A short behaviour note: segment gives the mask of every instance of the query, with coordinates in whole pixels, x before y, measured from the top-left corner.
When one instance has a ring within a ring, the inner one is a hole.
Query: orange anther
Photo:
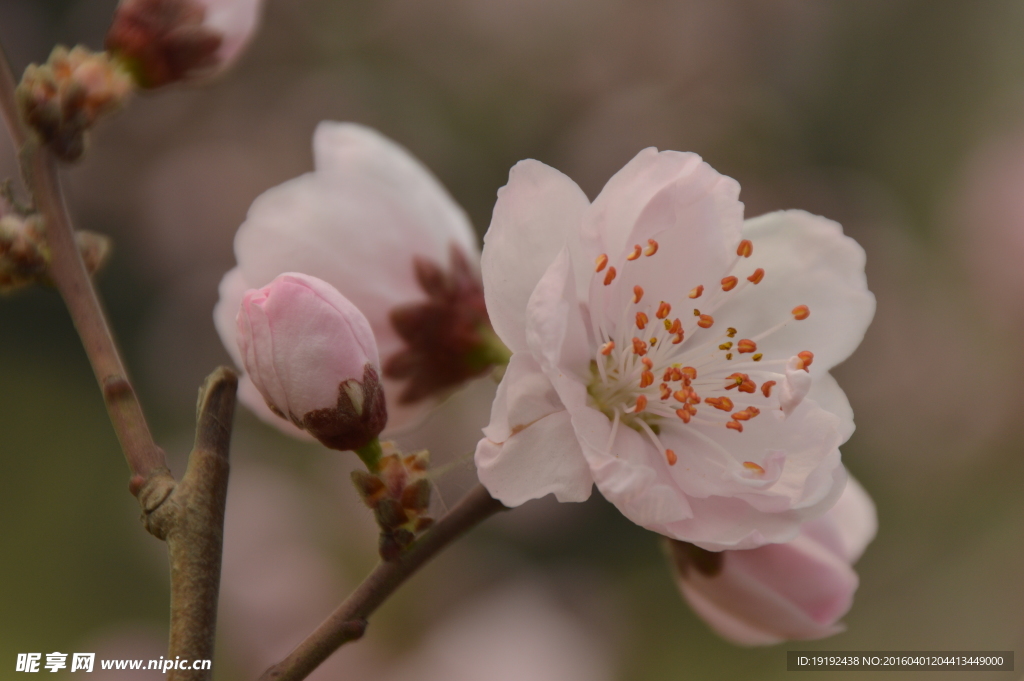
[[[698,326],[705,329],[710,328],[714,324],[714,320],[712,316],[704,314],[701,314],[698,322]]]
[[[810,313],[809,309],[807,305],[800,305],[792,309],[792,314],[796,320],[804,320],[808,318]]]
[[[646,343],[642,340],[638,338],[634,337],[632,340],[634,354],[642,356],[647,354],[647,347]]]
[[[756,351],[757,347],[756,343],[752,340],[747,339],[743,339],[738,342],[737,347],[737,351],[742,354],[745,353],[752,353]]]
[[[648,322],[648,316],[642,312],[638,312],[636,315],[636,325],[638,329],[643,330],[646,326]]]
[[[756,391],[757,386],[752,380],[748,379],[738,386],[739,393],[740,392],[752,394]]]
[[[625,258],[629,261],[633,261],[639,258],[641,254],[641,249],[640,245],[635,245],[633,251]]]
[[[698,286],[692,289],[689,294],[689,298],[694,299],[698,298],[702,295],[704,288],[703,284]]]
[[[665,301],[661,301],[658,309],[656,315],[658,319],[665,319],[670,314],[671,310],[671,305]]]
[[[634,414],[642,411],[646,408],[647,404],[647,397],[641,394],[637,396]]]
[[[602,345],[600,352],[602,355],[607,356],[614,350],[615,346],[614,341],[609,341]]]
[[[683,420],[684,423],[689,423],[691,418],[691,414],[685,409],[679,409],[675,411],[679,418]]]
[[[639,384],[640,388],[646,388],[654,383],[654,376],[652,372],[648,370],[641,371],[640,383]]]
[[[653,362],[650,358],[646,357],[644,357],[641,361],[642,364],[649,369],[653,369]]]
[[[679,344],[683,342],[684,334],[681,330],[673,336],[672,344]]]
[[[643,254],[649,257],[654,255],[658,250],[659,245],[656,241],[652,239],[648,239],[648,246],[643,249]]]
[[[726,427],[730,429],[736,430],[738,432],[742,432],[743,428],[742,424],[737,421],[733,420],[726,423]]]
[[[748,258],[752,255],[753,250],[753,246],[751,241],[746,239],[741,241],[737,249],[737,255]]]
[[[751,418],[758,416],[760,414],[760,410],[753,406],[748,406],[745,411],[748,413]]]
[[[716,408],[723,411],[732,411],[734,405],[731,399],[727,397],[713,398],[715,397],[705,398],[704,402],[711,405]]]
[[[663,377],[663,381],[668,382],[675,380],[679,380],[673,377],[673,368],[668,366],[665,370]]]
[[[752,417],[746,410],[742,410],[734,413],[731,415],[734,420],[740,421],[744,421],[748,420]]]
[[[686,366],[681,369],[682,374],[691,380],[695,380],[697,377],[697,371],[694,367]]]
[[[666,330],[671,334],[683,333],[682,324],[680,319],[676,318]]]
[[[677,462],[677,456],[674,451],[670,449],[666,449],[665,453],[667,461],[670,466],[674,466]]]
[[[765,272],[764,268],[758,268],[747,278],[750,282],[754,284],[759,284],[763,280]]]
[[[686,402],[690,395],[690,391],[687,387],[674,392],[672,396],[677,401],[682,403]]]
[[[604,279],[604,285],[610,285],[615,278],[616,274],[616,270],[615,267],[608,267],[606,275]]]
[[[800,351],[797,355],[803,362],[804,368],[808,367],[812,364],[814,357],[813,353],[809,351]]]
[[[644,294],[644,291],[642,287],[638,285],[633,287],[634,294],[632,302],[635,304],[639,303],[642,298]]]
[[[735,288],[738,283],[738,279],[734,276],[727,276],[721,280],[721,284],[723,291],[730,291]]]
[[[660,386],[660,400],[667,400],[672,395],[672,391],[670,386],[666,383],[662,383]]]
[[[600,254],[595,260],[596,267],[595,272],[600,272],[604,270],[608,263],[609,259],[606,254]]]
[[[757,464],[753,462],[749,461],[745,461],[742,465],[749,470],[753,471],[762,476],[765,472],[764,468]]]
[[[770,397],[772,387],[776,384],[776,381],[772,380],[763,383],[761,387],[761,391],[765,397]]]

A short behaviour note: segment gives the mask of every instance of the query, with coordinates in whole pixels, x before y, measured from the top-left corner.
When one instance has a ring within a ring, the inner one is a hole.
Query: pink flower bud
[[[315,277],[294,273],[279,275],[265,288],[250,290],[245,294],[237,318],[237,341],[246,371],[272,411],[308,432],[331,449],[354,450],[363,447],[379,435],[387,420],[383,391],[380,386],[378,349],[368,322],[361,312],[332,286]]]
[[[838,620],[849,610],[859,579],[852,566],[874,536],[877,526],[874,505],[861,486],[851,477],[840,499],[825,516],[803,524],[799,535],[788,543],[767,545],[754,549],[711,552],[683,542],[671,542],[679,587],[692,608],[722,637],[740,645],[766,645],[791,640],[808,640],[826,637],[843,631],[844,627]]]
[[[154,88],[180,81],[205,77],[221,71],[235,61],[254,33],[263,0],[121,0],[106,38],[106,48],[130,64],[140,87]]]

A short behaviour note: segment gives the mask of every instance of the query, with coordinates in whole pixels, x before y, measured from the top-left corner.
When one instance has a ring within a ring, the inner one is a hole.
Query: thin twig
[[[171,623],[168,659],[179,658],[190,661],[213,659],[217,608],[222,556],[223,528],[229,469],[228,457],[238,377],[231,369],[220,367],[209,376],[200,391],[195,442],[183,480],[176,485],[165,468],[148,477],[138,496],[143,504],[145,526],[156,536],[166,540],[169,550],[171,573]],[[170,670],[169,681],[209,681],[212,670]]]
[[[156,470],[166,467],[165,454],[155,443],[118,351],[101,304],[80,254],[73,228],[65,203],[53,155],[47,148],[40,146],[26,134],[18,118],[14,79],[5,56],[0,48],[0,104],[13,141],[19,148],[23,169],[36,209],[43,218],[46,226],[46,239],[51,255],[49,274],[64,299],[100,385],[109,414],[132,474],[131,490],[136,494],[145,480]]]
[[[478,485],[398,560],[379,564],[363,582],[320,626],[283,660],[270,668],[260,677],[260,681],[300,681],[305,678],[342,645],[361,637],[367,625],[367,618],[400,586],[425,563],[463,533],[505,507],[491,497],[485,488]]]

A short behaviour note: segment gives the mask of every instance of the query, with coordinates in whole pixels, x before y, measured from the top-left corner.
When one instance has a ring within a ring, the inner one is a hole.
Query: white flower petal
[[[561,502],[580,502],[589,498],[593,484],[592,477],[573,430],[568,413],[563,410],[546,416],[512,435],[504,443],[497,443],[485,438],[479,442],[475,455],[479,479],[493,496],[507,506],[512,507],[553,493]]]
[[[784,415],[789,416],[809,392],[813,380],[809,372],[805,370],[802,361],[799,357],[793,356],[787,363],[785,368],[784,379],[779,387],[780,391],[780,404]]]
[[[482,430],[485,436],[495,442],[503,442],[514,433],[550,414],[564,409],[553,387],[536,362],[528,353],[516,353],[511,359],[500,384],[492,407],[490,424]]]
[[[745,221],[743,236],[753,242],[753,256],[739,260],[733,272],[743,283],[744,289],[726,296],[732,296],[715,314],[716,324],[738,328],[740,338],[750,338],[783,322],[788,322],[787,326],[758,342],[758,350],[770,356],[789,357],[807,349],[815,354],[811,373],[827,371],[847,358],[860,343],[874,314],[875,297],[868,291],[864,271],[865,253],[855,241],[843,235],[841,226],[833,221],[801,211],[792,210],[772,213]],[[743,280],[758,268],[766,270],[763,280],[755,286],[747,286]],[[803,321],[794,321],[791,310],[799,305],[808,305],[811,315]]]
[[[553,168],[534,160],[524,160],[515,165],[510,172],[508,183],[499,190],[490,226],[485,236],[482,258],[485,297],[492,326],[508,347],[515,352],[526,350],[525,323],[527,303],[539,280],[564,245],[568,234],[577,234],[583,214],[590,205],[585,195],[571,179]]]

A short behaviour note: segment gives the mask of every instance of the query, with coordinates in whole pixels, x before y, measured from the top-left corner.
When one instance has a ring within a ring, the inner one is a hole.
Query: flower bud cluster
[[[61,160],[74,161],[81,157],[86,147],[86,134],[102,116],[119,108],[134,89],[131,77],[109,54],[93,52],[82,46],[77,46],[70,50],[57,45],[44,65],[31,64],[27,67],[17,91],[18,103],[23,119],[53,151]]]
[[[430,503],[431,485],[425,473],[429,464],[429,452],[425,450],[404,457],[391,442],[383,442],[384,455],[380,458],[377,473],[368,473],[356,470],[352,474],[352,479],[364,503],[374,512],[375,518],[381,530],[379,550],[383,560],[396,560],[418,535],[434,523],[426,514]]]
[[[45,277],[49,261],[49,252],[43,237],[42,220],[34,216],[25,218],[12,214],[0,217],[0,292],[6,292],[39,281]]]

